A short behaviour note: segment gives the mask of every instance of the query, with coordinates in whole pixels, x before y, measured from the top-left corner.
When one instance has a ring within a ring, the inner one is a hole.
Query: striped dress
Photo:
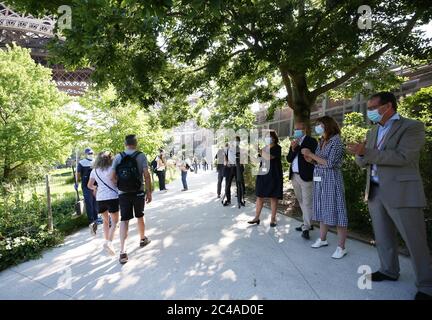
[[[334,226],[347,227],[348,224],[343,177],[341,169],[343,160],[344,150],[344,146],[339,135],[334,135],[327,143],[322,150],[319,143],[315,153],[319,157],[327,160],[327,165],[316,165],[314,171],[313,194],[313,220],[322,222],[327,225]],[[316,181],[316,177],[320,177],[322,181]]]

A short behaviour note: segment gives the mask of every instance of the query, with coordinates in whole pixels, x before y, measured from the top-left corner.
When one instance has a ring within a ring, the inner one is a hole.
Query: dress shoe
[[[310,239],[309,231],[308,230],[304,230],[301,235],[302,237],[308,240]]]
[[[223,206],[227,206],[231,205],[231,202],[225,201],[223,204]]]
[[[255,219],[251,221],[248,221],[248,224],[255,224],[259,225],[260,223],[260,219],[256,219],[255,221]]]
[[[303,228],[304,224],[303,224],[300,226],[295,228],[296,231],[302,232],[303,230]],[[310,231],[314,230],[313,229],[313,226],[310,226],[309,232]]]
[[[429,295],[423,292],[419,292],[421,291],[417,292],[416,296],[415,296],[414,300],[432,300],[432,295]]]
[[[394,278],[386,275],[378,271],[377,271],[371,274],[371,280],[375,282],[380,282],[386,280],[393,281],[397,281],[398,279],[399,278]]]

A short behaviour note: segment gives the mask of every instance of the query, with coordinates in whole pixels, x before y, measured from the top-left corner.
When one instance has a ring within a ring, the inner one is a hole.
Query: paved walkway
[[[254,215],[254,205],[249,203],[245,208],[223,207],[215,196],[217,174],[213,171],[187,175],[190,191],[182,193],[179,179],[168,186],[169,190],[166,194],[154,192],[154,201],[146,209],[147,234],[153,242],[144,249],[137,248],[139,240],[135,223],[131,226],[129,242],[129,262],[121,267],[116,258],[106,255],[102,248],[102,233],[93,238],[86,229],[68,237],[62,246],[46,251],[41,259],[29,261],[0,273],[0,299],[411,299],[416,292],[413,273],[407,257],[400,257],[401,267],[400,281],[374,284],[372,290],[360,290],[357,285],[360,275],[357,271],[360,265],[369,265],[374,271],[379,264],[375,248],[353,240],[347,242],[348,254],[343,260],[335,260],[331,258],[337,242],[335,234],[329,234],[330,247],[318,249],[309,248],[313,240],[305,241],[294,229],[299,223],[291,218],[279,215],[279,225],[275,228],[269,228],[269,209],[263,209],[261,226],[250,226],[246,223]],[[312,231],[311,235],[314,240],[319,231]],[[118,248],[118,232],[114,246]]]

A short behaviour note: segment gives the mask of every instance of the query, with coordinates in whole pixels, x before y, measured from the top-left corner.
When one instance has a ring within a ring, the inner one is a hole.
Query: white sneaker
[[[347,253],[346,247],[345,249],[342,249],[342,248],[338,246],[335,252],[333,253],[332,258],[336,259],[340,259],[344,257]]]
[[[108,254],[113,256],[115,255],[115,251],[113,247],[111,242],[110,241],[106,241],[103,246],[105,250]]]
[[[319,248],[324,246],[328,246],[328,244],[327,240],[322,241],[319,237],[315,242],[315,243],[310,246],[313,248]]]

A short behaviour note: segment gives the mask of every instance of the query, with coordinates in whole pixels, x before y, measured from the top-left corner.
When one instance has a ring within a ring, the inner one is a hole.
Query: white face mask
[[[87,157],[86,158],[90,160],[93,160],[93,155],[87,155]]]

